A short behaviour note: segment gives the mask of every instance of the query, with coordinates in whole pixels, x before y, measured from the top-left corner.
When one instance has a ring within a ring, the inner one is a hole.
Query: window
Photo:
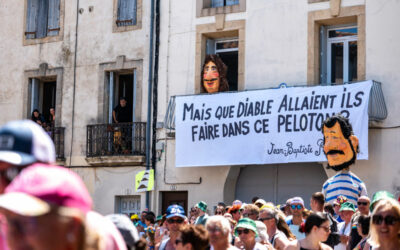
[[[196,16],[198,17],[211,16],[218,14],[225,14],[234,13],[245,12],[246,10],[246,0],[196,0]]]
[[[358,30],[356,26],[340,27],[333,28],[322,26],[321,29],[321,37],[325,38],[327,42],[322,42],[321,47],[321,83],[325,83],[330,84],[334,83],[339,84],[357,80],[357,32]]]
[[[212,8],[219,7],[235,5],[238,5],[239,4],[239,0],[211,0],[211,6]]]
[[[308,24],[307,81],[309,85],[320,84],[343,83],[351,81],[358,81],[365,80],[366,74],[366,52],[365,5],[358,5],[356,6],[340,7],[340,13],[336,16],[332,16],[332,9],[327,9],[312,11],[308,12]]]
[[[113,28],[113,32],[121,32],[133,30],[141,28],[141,18],[142,0],[114,0],[114,5]]]
[[[50,114],[50,108],[55,108],[56,102],[56,91],[57,85],[55,79],[53,81],[52,79],[44,81],[36,78],[31,78],[29,84],[30,100],[30,115],[35,109],[39,110],[39,112],[43,117],[46,122],[51,121],[49,120]],[[31,117],[29,114],[29,119]]]
[[[42,38],[50,36],[58,36],[60,32],[60,0],[27,0],[26,28],[25,33],[25,39],[35,39]]]
[[[136,17],[137,5],[136,0],[118,0],[118,16],[116,22],[116,23],[118,27],[123,26],[136,25]]]
[[[134,214],[136,214],[140,215],[141,204],[140,201],[140,196],[117,196],[116,199],[116,213],[124,214],[129,215],[129,217]]]
[[[227,78],[229,85],[229,91],[238,91],[238,55],[239,43],[238,38],[228,38],[226,39],[207,39],[207,54],[218,54],[227,67],[228,67]]]
[[[129,70],[131,71],[113,72],[107,72],[109,95],[108,123],[113,123],[112,112],[115,107],[119,104],[119,100],[121,97],[125,97],[127,104],[127,106],[131,112],[131,123],[135,117],[134,113],[135,109],[136,101],[136,93],[134,92],[136,84],[136,70]]]

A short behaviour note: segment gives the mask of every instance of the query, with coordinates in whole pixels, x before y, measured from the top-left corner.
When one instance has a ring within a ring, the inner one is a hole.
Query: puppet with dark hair
[[[206,56],[203,66],[202,70],[201,79],[201,92],[214,93],[228,91],[229,87],[228,82],[226,77],[227,73],[227,66],[223,62],[217,54],[211,54]]]
[[[328,161],[328,169],[331,168],[336,171],[340,171],[340,172],[326,181],[323,185],[322,192],[324,193],[326,201],[332,203],[340,195],[347,197],[349,201],[355,204],[360,196],[367,195],[367,191],[364,182],[349,170],[351,165],[355,164],[357,155],[359,151],[359,142],[357,137],[353,133],[353,129],[348,119],[339,114],[333,116],[326,119],[323,123],[322,130],[324,138],[324,145],[323,149]]]

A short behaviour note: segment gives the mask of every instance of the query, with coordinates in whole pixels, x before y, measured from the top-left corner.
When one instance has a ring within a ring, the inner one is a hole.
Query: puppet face
[[[347,139],[343,136],[339,122],[336,122],[334,126],[330,128],[324,126],[324,152],[327,157],[329,167],[331,167],[335,170],[338,171],[349,166],[354,163],[356,158],[356,154],[354,148],[357,148],[358,144],[358,140],[356,136],[352,135]]]
[[[203,85],[207,92],[210,93],[215,93],[219,91],[220,82],[220,78],[218,70],[216,65],[214,62],[210,61],[204,66],[203,73]]]

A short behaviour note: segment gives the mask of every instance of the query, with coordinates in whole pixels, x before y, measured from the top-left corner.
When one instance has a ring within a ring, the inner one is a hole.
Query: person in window
[[[229,89],[229,85],[226,77],[227,73],[227,67],[217,54],[211,54],[206,56],[203,67],[201,76],[202,76],[201,80],[202,84],[201,85],[201,89],[203,93],[214,93],[228,91]]]
[[[35,122],[41,126],[42,126],[44,122],[45,124],[45,121],[43,117],[40,113],[38,109],[34,109],[31,115],[31,120]]]
[[[49,113],[50,113],[48,117],[48,125],[51,125],[49,126],[54,127],[55,121],[55,111],[54,107],[52,107],[49,109]]]
[[[130,109],[127,105],[127,102],[125,97],[121,97],[119,100],[119,104],[114,108],[112,114],[113,118],[113,122],[115,123],[132,122],[132,113]]]

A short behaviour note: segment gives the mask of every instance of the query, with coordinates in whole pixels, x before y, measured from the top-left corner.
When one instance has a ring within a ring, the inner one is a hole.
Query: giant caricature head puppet
[[[218,55],[212,54],[206,56],[203,67],[201,77],[201,86],[202,92],[211,93],[215,93],[219,92],[228,91],[229,87],[228,82],[226,77],[227,71],[227,66],[223,62]]]
[[[353,130],[351,125],[348,119],[339,114],[333,116],[328,118],[323,122],[323,126],[322,130],[324,137],[324,152],[327,158],[328,162],[328,168],[332,168],[336,171],[340,171],[346,168],[355,163],[356,157],[359,151],[358,142],[358,138],[353,134]]]

